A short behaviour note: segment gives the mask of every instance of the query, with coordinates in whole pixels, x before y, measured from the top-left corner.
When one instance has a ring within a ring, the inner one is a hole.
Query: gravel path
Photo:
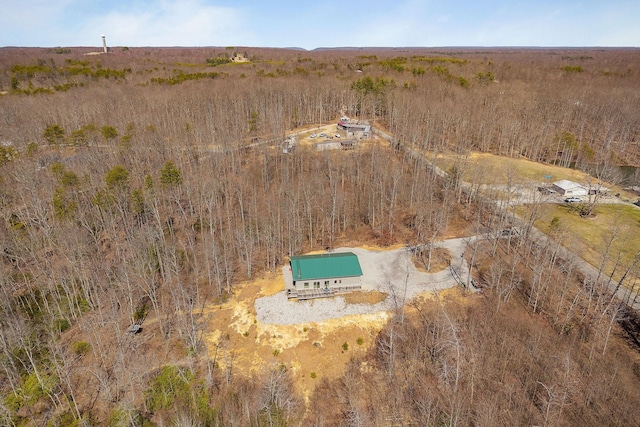
[[[258,298],[255,302],[257,318],[261,323],[282,325],[315,322],[357,314],[370,314],[389,311],[409,301],[421,293],[453,287],[457,285],[448,269],[429,274],[418,271],[411,260],[411,252],[405,248],[387,251],[372,251],[359,248],[339,248],[334,252],[352,252],[357,255],[363,271],[362,284],[363,291],[374,290],[387,293],[388,297],[382,302],[375,304],[347,304],[342,296],[302,301],[288,300],[284,291],[268,297]],[[448,249],[451,253],[452,261],[462,273],[462,279],[466,280],[467,265],[462,256],[469,239],[452,239],[440,242],[439,246]],[[288,266],[284,266],[284,273],[288,274]]]

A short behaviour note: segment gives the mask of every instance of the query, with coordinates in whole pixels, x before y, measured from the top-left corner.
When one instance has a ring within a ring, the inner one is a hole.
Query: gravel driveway
[[[356,314],[370,314],[392,310],[402,305],[421,293],[453,287],[456,283],[448,269],[431,274],[418,271],[411,260],[411,253],[407,248],[385,251],[374,251],[358,248],[339,248],[333,252],[352,252],[357,255],[363,272],[362,283],[363,291],[376,290],[389,294],[385,300],[376,304],[347,304],[342,296],[301,301],[287,299],[284,290],[272,296],[259,298],[254,302],[259,322],[269,324],[295,324],[321,321]],[[462,255],[469,239],[453,239],[440,242],[439,246],[450,250],[453,264],[461,267],[462,279],[466,280],[467,265]],[[286,265],[283,269],[284,274],[290,274]]]

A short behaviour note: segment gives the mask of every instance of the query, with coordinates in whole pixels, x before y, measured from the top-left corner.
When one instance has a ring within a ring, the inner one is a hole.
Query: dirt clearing
[[[353,252],[358,256],[363,272],[362,283],[363,291],[329,298],[303,301],[287,300],[284,289],[283,269],[250,282],[239,285],[235,295],[223,304],[208,307],[205,312],[208,324],[206,337],[211,357],[221,369],[247,373],[254,373],[266,368],[284,365],[290,370],[306,399],[321,378],[335,378],[342,374],[347,363],[351,358],[368,350],[395,310],[415,298],[433,298],[443,290],[457,285],[447,269],[430,274],[418,271],[411,259],[411,253],[404,246],[389,250],[354,248],[339,248],[334,252]],[[447,251],[458,260],[466,245],[462,239],[441,242],[439,252]]]
[[[388,321],[389,315],[384,313],[345,316],[337,319],[288,325],[265,324],[257,320],[254,304],[257,297],[271,295],[283,289],[282,274],[267,276],[239,286],[236,295],[224,304],[208,307],[205,312],[207,318],[206,339],[211,357],[221,370],[245,374],[255,373],[266,368],[283,365],[290,370],[300,391],[306,399],[317,383],[324,378],[335,378],[342,374],[349,359],[366,351],[371,345],[377,334]],[[364,292],[353,296],[360,304],[373,297],[376,301],[380,299],[379,293]]]

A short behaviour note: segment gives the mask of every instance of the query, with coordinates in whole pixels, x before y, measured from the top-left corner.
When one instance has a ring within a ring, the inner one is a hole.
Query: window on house
[[[320,288],[320,282],[314,282],[314,288]]]
[[[304,284],[304,288],[309,288],[309,282],[305,282]]]
[[[330,281],[328,280],[324,282],[325,287],[329,285]]]

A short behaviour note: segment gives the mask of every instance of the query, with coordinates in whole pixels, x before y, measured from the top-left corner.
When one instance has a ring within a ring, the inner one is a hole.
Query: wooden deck
[[[362,289],[361,285],[355,285],[353,286],[332,287],[330,288],[297,290],[292,288],[286,290],[288,300],[289,299],[307,300],[309,299],[326,298],[341,294],[348,293]]]
[[[289,265],[285,265],[282,270],[285,284],[285,292],[288,299],[308,300],[309,299],[326,298],[341,294],[348,293],[362,289],[363,286],[354,284],[349,286],[332,286],[326,289],[324,288],[315,288],[298,290],[294,287],[292,273],[291,269]]]

